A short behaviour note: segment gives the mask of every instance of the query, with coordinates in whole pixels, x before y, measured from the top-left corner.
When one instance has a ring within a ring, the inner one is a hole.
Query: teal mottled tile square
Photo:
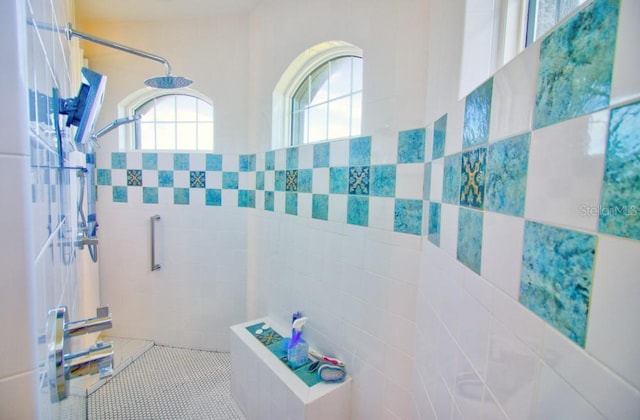
[[[524,215],[530,139],[530,134],[526,133],[489,145],[487,168],[486,199],[485,209],[496,212],[520,217]]]
[[[222,167],[223,157],[221,154],[206,154],[206,170],[209,171],[222,171]]]
[[[284,170],[277,170],[276,172],[275,170],[274,181],[274,187],[275,191],[285,191],[286,185],[287,187],[287,182],[286,171]]]
[[[165,170],[159,170],[158,173],[158,183],[159,187],[173,187],[174,182],[173,171]]]
[[[440,246],[440,237],[441,215],[441,203],[429,202],[429,216],[427,237],[430,242],[437,246]]]
[[[174,191],[174,204],[184,205],[188,205],[190,201],[190,197],[189,188],[174,188],[173,193]]]
[[[190,165],[189,154],[187,153],[175,153],[174,156],[174,170],[188,170],[190,169]]]
[[[480,274],[481,270],[482,241],[483,233],[483,213],[480,211],[460,207],[459,211],[458,226],[457,259],[476,273]]]
[[[447,117],[447,113],[434,122],[434,134],[433,138],[432,159],[434,160],[443,157],[445,150],[446,135]]]
[[[97,184],[100,185],[111,185],[112,181],[111,174],[111,170],[109,169],[97,169]]]
[[[312,169],[299,169],[298,172],[298,192],[311,193],[312,191]]]
[[[541,41],[540,56],[533,126],[539,128],[606,108],[609,104],[618,18],[619,0],[595,0],[566,21]]]
[[[312,194],[312,218],[317,219],[324,220],[328,220],[328,209],[329,195],[325,194]]]
[[[274,192],[272,191],[265,191],[264,198],[264,209],[267,211],[274,211]]]
[[[298,169],[299,165],[299,148],[297,147],[291,147],[286,149],[286,169],[289,170]]]
[[[424,162],[425,143],[426,131],[423,127],[418,129],[414,129],[402,131],[399,132],[398,136],[397,163],[417,163]]]
[[[418,235],[422,235],[422,224],[423,202],[422,200],[401,199],[395,199],[394,218],[394,231],[397,232]]]
[[[126,169],[126,153],[120,152],[112,152],[111,157],[111,169]]]
[[[364,226],[364,227],[368,226],[369,200],[367,196],[350,195],[348,198],[347,207],[347,223],[353,225]]]
[[[142,191],[143,195],[143,203],[148,204],[157,204],[158,202],[158,188],[156,187],[143,187]]]
[[[370,167],[371,171],[369,183],[370,185],[370,196],[387,197],[395,197],[396,177],[396,165],[375,165]]]
[[[147,170],[156,170],[158,169],[157,164],[158,158],[157,153],[148,153],[144,152],[146,153],[142,153],[142,169]]]
[[[206,186],[206,182],[205,171],[190,171],[190,187],[193,188],[205,188]]]
[[[112,189],[112,194],[113,202],[127,203],[128,201],[127,187],[123,186],[113,186]]]
[[[313,167],[316,168],[325,167],[329,167],[330,157],[330,143],[321,143],[313,145]]]
[[[251,154],[247,155],[239,155],[239,171],[242,172],[246,172],[255,171],[256,158],[256,154]]]
[[[609,126],[609,131],[605,159],[605,167],[599,219],[599,228],[601,232],[632,239],[640,240],[640,101],[636,103],[621,107],[612,110]]]
[[[485,82],[469,94],[466,98],[464,116],[463,139],[463,149],[464,149],[488,142],[491,108],[493,81],[492,77]]]
[[[332,194],[348,194],[349,177],[348,172],[350,168],[344,167],[331,167],[329,172],[330,176],[329,191]]]
[[[451,204],[459,204],[461,179],[461,154],[455,154],[444,158],[443,192],[442,199],[443,202]]]
[[[297,215],[298,209],[298,194],[295,192],[286,192],[285,195],[285,213],[291,215]]]
[[[256,190],[264,190],[264,172],[262,171],[257,171],[256,174]]]
[[[265,170],[275,170],[275,151],[268,151],[266,152],[265,153]]]
[[[285,175],[286,175],[286,179],[285,190],[288,191],[293,192],[298,191],[298,170],[286,170]]]
[[[525,226],[523,254],[519,301],[525,306],[549,323],[574,342],[583,347],[585,343],[595,255],[597,239],[595,235],[550,226],[526,220]]]
[[[431,162],[429,162],[425,164],[423,181],[423,200],[430,200],[431,186],[431,178],[432,166]]]
[[[238,190],[238,207],[242,207],[255,208],[255,190]]]
[[[352,138],[349,142],[349,162],[350,166],[356,166],[369,165],[370,161],[371,149],[371,139],[368,135],[367,137]]]
[[[220,189],[206,189],[205,192],[205,204],[208,206],[221,206],[222,204],[222,190]]]
[[[360,195],[369,195],[369,176],[370,168],[367,166],[353,166],[349,168],[349,194]]]
[[[485,198],[486,168],[486,163],[487,147],[481,147],[462,153],[461,159],[461,175],[460,198],[460,205],[467,206],[483,210]]]
[[[222,188],[225,189],[238,189],[238,183],[239,177],[238,172],[223,172],[222,175]]]

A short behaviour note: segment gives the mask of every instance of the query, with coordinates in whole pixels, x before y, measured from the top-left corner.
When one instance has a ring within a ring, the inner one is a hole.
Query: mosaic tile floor
[[[183,349],[163,346],[154,346],[94,393],[88,397],[88,420],[109,419],[218,419],[222,420],[245,419],[230,394],[230,355],[226,353]]]

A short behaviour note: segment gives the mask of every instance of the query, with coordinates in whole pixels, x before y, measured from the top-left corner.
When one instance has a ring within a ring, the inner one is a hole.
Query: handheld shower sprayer
[[[92,133],[91,137],[92,141],[97,142],[98,139],[103,136],[122,125],[130,123],[134,123],[140,120],[141,116],[140,114],[133,114],[135,115],[119,118],[113,121],[102,128]]]

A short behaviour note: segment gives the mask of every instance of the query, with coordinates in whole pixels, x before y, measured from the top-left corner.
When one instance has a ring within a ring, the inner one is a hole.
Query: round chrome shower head
[[[179,76],[167,75],[147,79],[144,83],[148,86],[155,88],[164,89],[170,89],[181,88],[189,86],[194,82],[190,79]]]

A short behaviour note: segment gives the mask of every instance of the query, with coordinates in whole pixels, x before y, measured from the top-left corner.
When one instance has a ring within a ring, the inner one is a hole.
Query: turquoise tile
[[[351,139],[349,143],[349,162],[350,166],[358,166],[369,165],[370,161],[371,149],[371,138],[367,136],[368,137],[363,137],[355,138]]]
[[[128,201],[127,187],[123,186],[113,186],[112,189],[112,194],[113,202],[127,203]]]
[[[189,188],[174,188],[174,204],[184,205],[188,205],[190,201],[190,197]]]
[[[254,154],[250,154],[248,155],[240,155],[239,158],[239,171],[242,172],[246,172],[255,171],[256,155]]]
[[[311,193],[312,191],[312,169],[299,169],[298,172],[298,192]]]
[[[461,162],[460,205],[467,206],[483,210],[485,198],[486,168],[486,163],[487,147],[480,147],[463,153],[462,152]]]
[[[269,151],[265,152],[265,170],[275,170],[275,152],[273,151]]]
[[[244,207],[255,208],[255,190],[238,190],[238,207]]]
[[[274,187],[275,191],[285,191],[285,189],[287,185],[287,181],[286,172],[283,170],[277,170],[276,172],[275,170]]]
[[[174,156],[174,170],[190,170],[189,154],[187,153],[175,153]]]
[[[465,104],[463,138],[463,149],[464,149],[488,142],[491,106],[493,82],[493,78],[490,78],[467,96]]]
[[[142,191],[143,195],[143,203],[148,204],[157,204],[158,202],[158,188],[156,187],[143,187]]]
[[[329,195],[325,194],[312,194],[312,218],[317,219],[324,220],[328,220],[328,207]]]
[[[222,175],[222,188],[225,189],[238,189],[238,182],[239,177],[238,172],[223,172]]]
[[[274,192],[272,191],[265,191],[264,198],[264,209],[267,211],[274,211]]]
[[[330,143],[321,143],[313,145],[313,167],[316,168],[325,167],[329,167],[330,157]]]
[[[530,134],[526,133],[489,145],[487,164],[486,202],[485,209],[496,212],[521,217],[524,213],[530,141]]]
[[[603,186],[599,216],[599,231],[605,233],[633,239],[640,240],[640,102],[611,110],[609,132],[605,160],[605,166]]]
[[[264,172],[262,171],[257,171],[256,174],[256,190],[264,190]]]
[[[550,226],[535,222],[527,221],[525,225],[523,254],[519,301],[566,336],[584,348],[585,343],[594,264],[594,257],[596,250],[597,236]]]
[[[291,147],[286,149],[286,169],[289,170],[298,169],[299,163],[299,148],[297,147]]]
[[[539,128],[606,108],[609,103],[618,18],[619,0],[596,0],[571,17],[541,41],[540,56],[533,126]]]
[[[429,215],[428,230],[427,234],[428,236],[428,240],[437,246],[440,246],[440,237],[441,215],[441,203],[429,202]]]
[[[285,190],[287,191],[294,192],[298,191],[298,170],[286,170],[285,175],[286,173],[286,179]]]
[[[370,167],[371,169],[370,180],[370,196],[389,197],[395,197],[396,177],[396,165],[375,165]]]
[[[329,172],[330,176],[329,192],[332,194],[348,194],[349,177],[348,172],[350,168],[344,167],[331,167]]]
[[[97,169],[97,184],[100,185],[111,185],[112,181],[111,174],[111,170],[109,169]]]
[[[434,122],[434,134],[433,138],[432,159],[434,160],[440,158],[444,156],[446,139],[447,113]]]
[[[206,170],[209,171],[222,171],[222,166],[223,156],[220,154],[206,154]]]
[[[298,209],[298,194],[295,192],[286,192],[285,195],[285,213],[291,215],[297,215]]]
[[[126,173],[127,175],[127,186],[142,186],[142,170],[138,169],[128,169]]]
[[[156,170],[158,169],[157,164],[157,160],[158,158],[157,153],[142,153],[142,169],[147,170]]]
[[[442,197],[442,201],[451,204],[459,204],[461,175],[461,154],[455,154],[444,158],[443,194]]]
[[[394,231],[397,232],[418,235],[422,235],[422,224],[423,200],[397,199],[395,200],[394,219]]]
[[[480,274],[481,270],[482,241],[483,233],[483,213],[479,211],[460,207],[459,209],[458,228],[457,259],[476,273]]]
[[[205,171],[190,171],[190,187],[193,188],[205,188],[206,186],[206,182]]]
[[[120,152],[112,152],[111,157],[111,169],[126,169],[126,153]]]
[[[158,173],[158,183],[159,187],[173,187],[174,180],[173,175],[173,171],[163,170],[159,170]]]
[[[430,200],[431,182],[431,178],[432,166],[431,162],[429,162],[425,164],[424,172],[423,185],[423,200]]]
[[[221,206],[222,202],[222,190],[220,189],[206,189],[205,194],[205,204],[208,206]]]
[[[368,226],[369,201],[367,196],[350,195],[348,198],[347,207],[347,223],[353,225],[364,226],[364,227]]]
[[[349,168],[349,194],[360,195],[369,195],[369,175],[370,170],[369,166],[353,166]]]
[[[398,163],[417,163],[424,162],[425,142],[425,136],[426,130],[423,128],[401,131],[398,133],[398,141],[397,158]]]

